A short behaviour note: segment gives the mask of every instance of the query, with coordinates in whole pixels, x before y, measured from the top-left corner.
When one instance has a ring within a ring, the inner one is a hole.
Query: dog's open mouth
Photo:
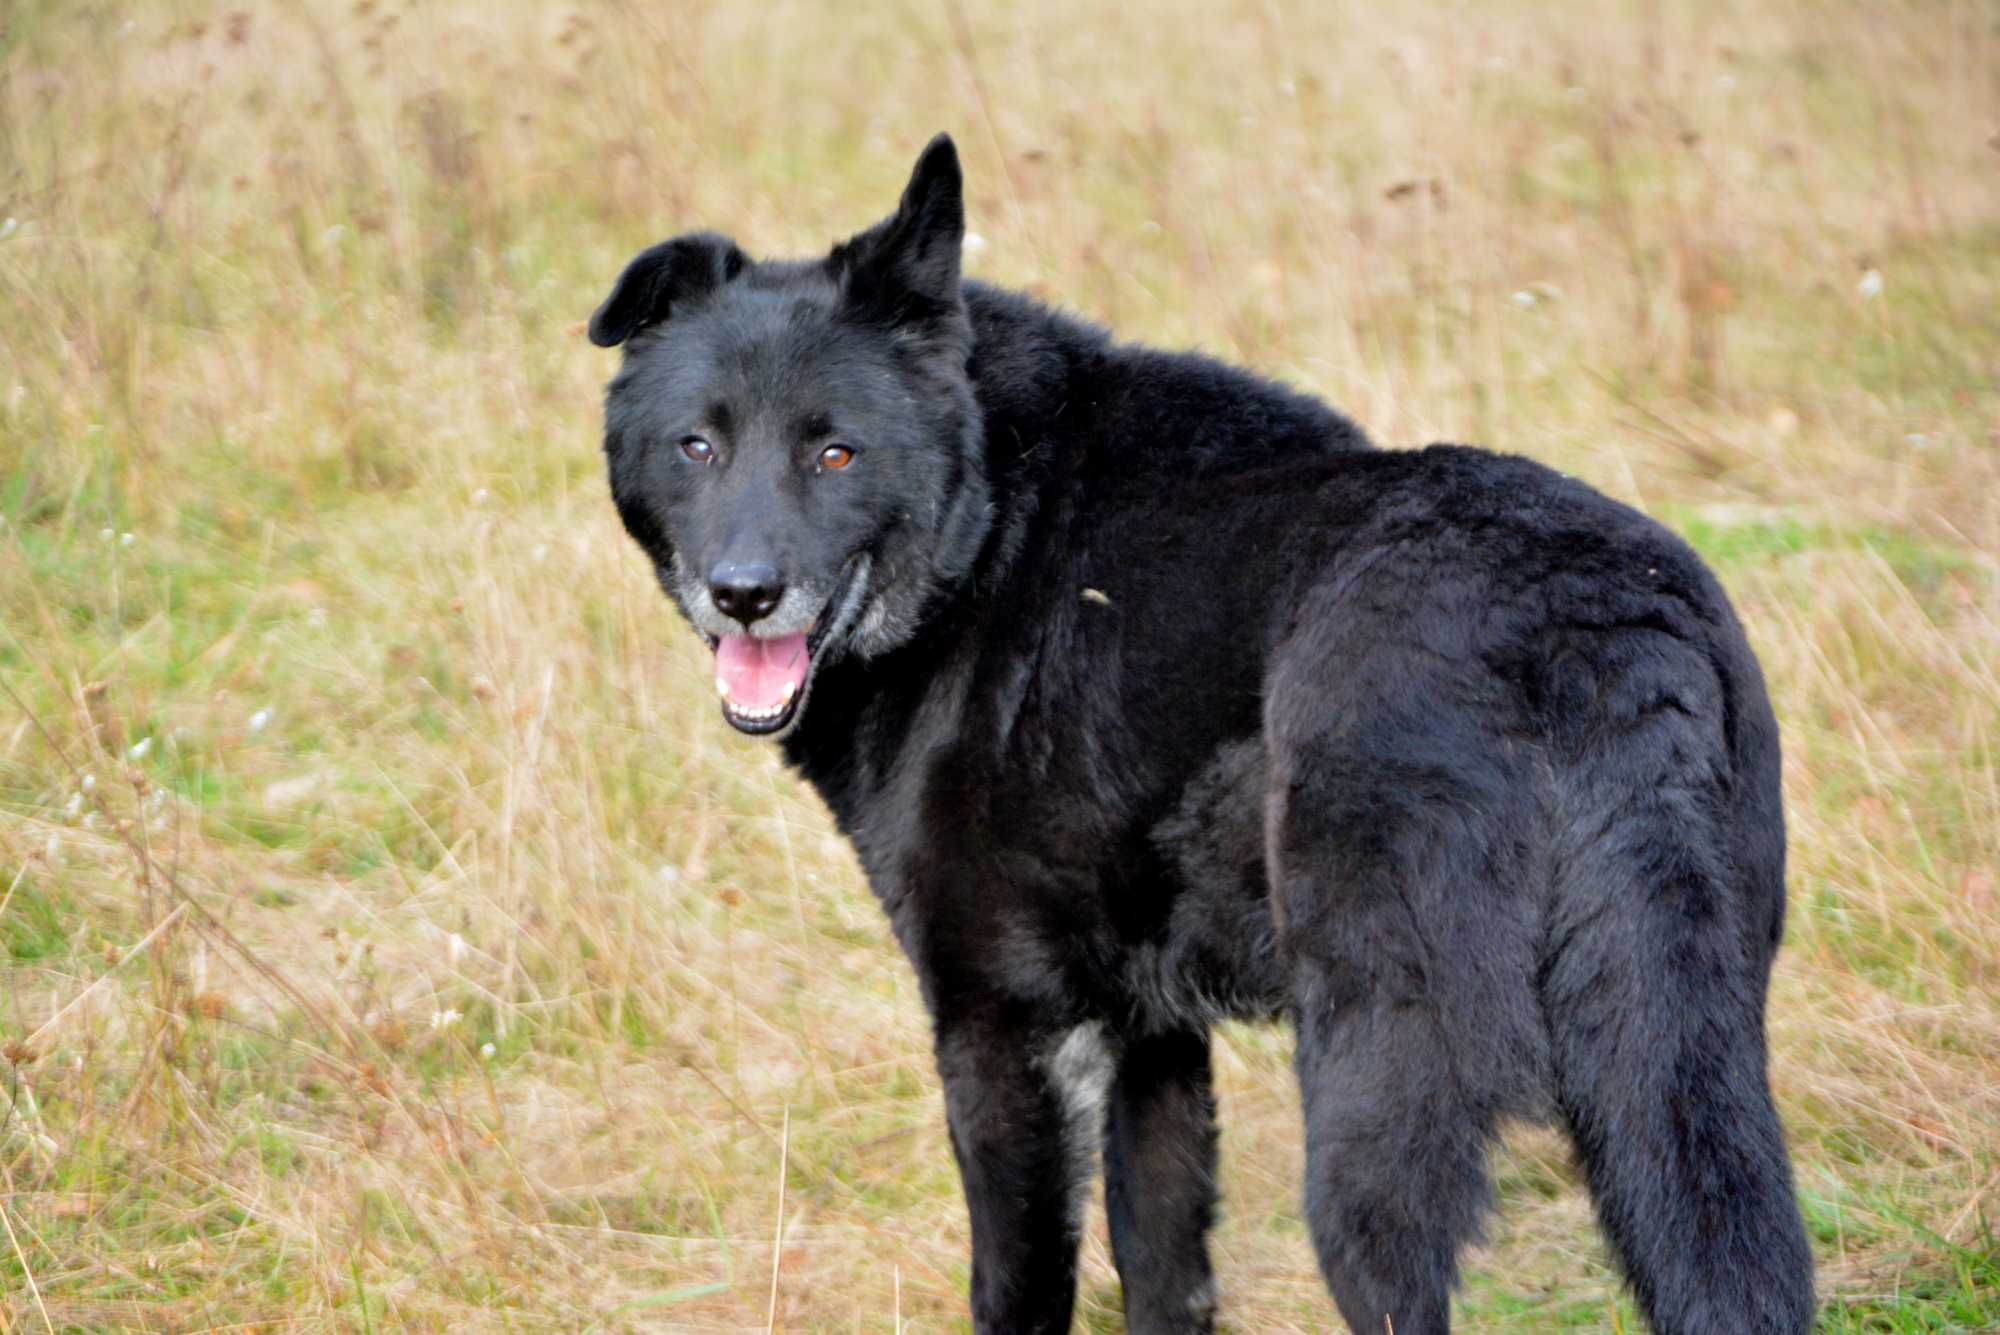
[[[744,633],[725,634],[715,641],[715,680],[725,719],[741,733],[764,737],[787,730],[803,707],[816,663],[835,631],[843,634],[859,603],[859,587],[867,565],[865,556],[848,562],[838,586],[808,631],[763,638]]]

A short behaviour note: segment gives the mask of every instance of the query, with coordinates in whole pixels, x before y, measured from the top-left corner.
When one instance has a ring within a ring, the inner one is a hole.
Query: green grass
[[[768,1321],[792,1330],[963,1329],[967,1239],[919,996],[851,857],[815,800],[716,718],[702,664],[607,505],[595,440],[606,357],[577,328],[629,254],[672,230],[715,225],[758,254],[806,252],[887,212],[918,145],[948,127],[967,156],[976,275],[1033,290],[1138,339],[1215,350],[1329,397],[1388,443],[1475,439],[1540,458],[1668,521],[1718,569],[1758,649],[1785,734],[1793,901],[1771,1001],[1772,1069],[1818,1259],[1825,1331],[2000,1330],[1993,1219],[2000,1160],[2000,185],[1985,138],[2000,121],[2000,32],[1977,7],[1891,6],[1172,6],[1149,20],[1046,4],[954,10],[326,3],[263,10],[177,0],[128,12],[33,1],[0,22],[0,1035],[0,1209],[0,1320],[9,1329],[739,1330]],[[1320,1330],[1333,1320],[1300,1218],[1297,1112],[1284,1033],[1229,1025],[1218,1042],[1225,1208],[1215,1247],[1228,1329]],[[1466,1330],[1637,1330],[1559,1138],[1517,1131],[1494,1160],[1500,1205],[1457,1308]],[[1122,1326],[1100,1208],[1084,1237],[1079,1324]]]
[[[1839,1335],[1863,1333],[1889,1335],[1925,1335],[1992,1330],[2000,1326],[2000,1248],[1995,1245],[1991,1227],[1983,1223],[1976,1245],[1962,1248],[1933,1238],[1943,1264],[1915,1274],[1899,1274],[1887,1293],[1836,1296],[1822,1316],[1821,1330]]]

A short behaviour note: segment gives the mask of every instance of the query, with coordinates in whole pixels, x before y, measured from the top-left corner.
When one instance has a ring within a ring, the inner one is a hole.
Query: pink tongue
[[[716,680],[728,703],[739,710],[766,710],[776,708],[803,685],[809,664],[805,635],[801,633],[764,640],[740,633],[721,636],[715,654]]]

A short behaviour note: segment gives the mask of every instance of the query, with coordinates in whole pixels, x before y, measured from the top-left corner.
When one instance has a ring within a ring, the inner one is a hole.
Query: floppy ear
[[[949,134],[939,133],[921,153],[895,214],[834,249],[828,262],[840,276],[851,304],[899,321],[926,321],[960,312],[960,261],[964,229],[963,180],[957,153]]]
[[[619,345],[641,329],[668,319],[672,307],[707,293],[735,277],[748,263],[747,257],[730,239],[711,232],[696,232],[669,240],[643,251],[626,266],[609,295],[593,314],[587,328],[591,341],[602,348]]]

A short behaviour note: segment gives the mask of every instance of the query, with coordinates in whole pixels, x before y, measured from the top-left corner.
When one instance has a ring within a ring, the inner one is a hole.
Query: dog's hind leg
[[[1490,1196],[1486,1148],[1501,1119],[1526,1109],[1546,1068],[1545,1039],[1533,997],[1533,862],[1528,787],[1516,782],[1490,733],[1441,726],[1435,713],[1397,708],[1398,700],[1435,701],[1445,696],[1419,688],[1412,696],[1390,690],[1353,708],[1335,699],[1330,716],[1349,720],[1337,733],[1294,739],[1275,727],[1267,848],[1284,949],[1292,970],[1307,1150],[1306,1211],[1322,1269],[1343,1315],[1356,1332],[1431,1335],[1447,1330],[1459,1249],[1476,1235]]]
[[[1783,843],[1773,725],[1762,709],[1739,709],[1733,760],[1726,757],[1720,708],[1686,708],[1708,667],[1688,664],[1679,701],[1580,739],[1563,784],[1568,824],[1559,842],[1553,911],[1540,985],[1551,1033],[1558,1104],[1578,1149],[1600,1219],[1647,1319],[1663,1335],[1791,1335],[1811,1327],[1812,1265],[1766,1074],[1763,996],[1783,910]]]
[[[1129,1039],[1123,1046],[1107,1098],[1104,1171],[1111,1242],[1122,1285],[1127,1329],[1135,1335],[1212,1331],[1215,1295],[1205,1237],[1214,1217],[1216,1144],[1208,1033],[1188,1031]]]

